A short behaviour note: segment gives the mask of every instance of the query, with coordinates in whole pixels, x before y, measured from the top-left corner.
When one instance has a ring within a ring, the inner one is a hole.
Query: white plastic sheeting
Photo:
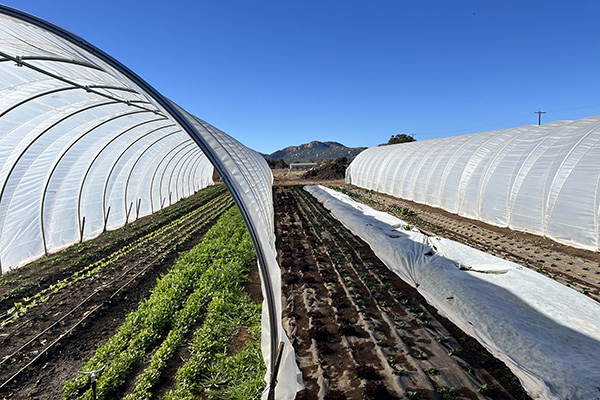
[[[347,196],[323,187],[310,186],[305,188],[331,211],[333,216],[369,244],[375,253],[391,270],[416,289],[442,314],[480,342],[494,355],[506,363],[521,381],[524,387],[533,398],[583,400],[599,398],[597,377],[600,372],[600,304],[581,294],[531,270],[447,239],[426,236],[415,230],[407,231],[402,228],[408,224],[397,218],[356,202]]]
[[[293,350],[281,325],[281,303],[280,272],[275,256],[272,190],[272,175],[262,156],[224,133],[178,107],[117,61],[73,34],[38,18],[0,5],[0,262],[4,271],[47,253],[96,236],[106,229],[115,229],[136,218],[156,211],[212,183],[213,164],[223,177],[244,217],[257,252],[264,299],[262,339],[263,354],[267,368],[266,382],[276,384],[275,399],[293,399],[301,384]],[[279,342],[285,343],[278,376],[274,374],[274,360]]]
[[[154,100],[129,79],[99,58],[41,28],[12,17],[1,15],[0,26],[0,263],[4,272],[35,258],[77,242],[97,236],[106,229],[116,229],[127,222],[156,211],[212,183],[213,167],[206,156],[183,129]]]
[[[470,218],[477,219],[495,225],[545,236],[562,243],[595,251],[600,249],[600,117],[591,117],[575,121],[560,121],[538,126],[527,126],[454,137],[370,148],[359,154],[347,169],[346,182],[365,188],[436,207]]]

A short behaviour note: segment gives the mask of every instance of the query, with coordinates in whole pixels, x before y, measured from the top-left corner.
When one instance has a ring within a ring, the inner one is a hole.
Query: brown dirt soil
[[[438,399],[455,394],[453,398],[483,399],[482,391],[489,390],[494,399],[525,399],[529,398],[508,368],[492,356],[477,342],[465,334],[449,321],[439,316],[417,291],[401,280],[378,260],[367,244],[352,235],[311,196],[297,187],[275,187],[275,202],[278,260],[282,269],[284,304],[284,324],[296,351],[297,359],[307,388],[298,395],[298,399],[321,399],[329,393],[332,398],[339,398],[341,391],[348,399],[383,398],[398,399],[405,395],[430,399]]]
[[[65,381],[74,377],[88,358],[92,356],[98,345],[102,345],[112,336],[127,314],[146,298],[158,278],[172,266],[180,251],[187,251],[200,242],[204,234],[233,203],[224,185],[208,189],[175,204],[159,213],[141,219],[117,231],[109,232],[95,239],[46,257],[3,276],[0,287],[0,322],[8,323],[0,328],[0,399],[27,399],[60,398]],[[48,298],[30,309],[22,316],[12,323],[7,312],[15,303],[30,304],[33,295],[39,291],[47,294]],[[100,270],[86,279],[76,280],[76,273],[83,274],[91,263],[102,260],[110,261]],[[143,245],[128,251],[126,246],[135,244],[137,240],[169,225],[168,229],[144,241]],[[163,393],[170,389],[169,378],[157,385]],[[181,365],[174,361],[168,371],[174,371]],[[69,283],[62,288],[61,280]],[[57,287],[55,292],[50,285]]]
[[[344,180],[339,178],[329,179],[316,179],[313,177],[305,177],[306,171],[302,171],[286,169],[277,169],[272,171],[274,178],[274,186],[284,186],[307,185],[326,185],[340,184]]]

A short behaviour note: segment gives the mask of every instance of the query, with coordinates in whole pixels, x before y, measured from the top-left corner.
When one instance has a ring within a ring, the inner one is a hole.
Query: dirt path
[[[275,189],[276,230],[278,241],[279,262],[283,270],[284,294],[287,300],[284,322],[287,326],[307,388],[297,398],[308,399],[326,398],[371,399],[399,398],[428,399],[454,398],[477,399],[488,395],[501,399],[523,399],[528,398],[512,373],[478,344],[437,313],[415,290],[403,282],[377,259],[368,246],[349,232],[338,222],[311,196],[299,187],[280,187]]]
[[[0,305],[0,345],[0,398],[22,399],[29,398],[57,398],[61,396],[63,383],[74,376],[86,360],[92,355],[96,348],[111,337],[128,312],[133,309],[144,299],[155,284],[158,277],[170,268],[180,251],[188,250],[200,241],[204,234],[233,202],[224,187],[208,189],[160,213],[138,221],[121,230],[108,233],[99,238],[48,257],[3,277]],[[14,310],[19,308],[25,312],[16,319]],[[45,295],[36,297],[32,289]]]

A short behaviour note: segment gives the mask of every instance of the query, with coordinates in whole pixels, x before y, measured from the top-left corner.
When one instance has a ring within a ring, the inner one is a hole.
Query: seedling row
[[[8,278],[25,282],[29,273],[34,276],[50,271],[55,273],[40,284],[37,294],[20,298],[17,305],[7,309],[2,315],[0,333],[0,377],[0,393],[6,396],[23,390],[23,383],[35,378],[34,367],[52,359],[57,352],[56,348],[71,348],[69,356],[77,357],[78,343],[89,338],[104,341],[102,332],[109,331],[120,318],[119,314],[143,298],[158,276],[172,263],[177,252],[197,242],[219,216],[233,205],[233,201],[223,186],[208,188],[170,208],[160,213],[103,236],[93,245],[84,243],[40,261]],[[48,372],[48,378],[56,386],[56,373]],[[82,265],[81,256],[86,260],[95,260],[86,265]],[[56,263],[57,271],[51,259],[62,259],[61,263]],[[77,359],[69,362],[75,364],[82,361]],[[52,285],[42,285],[52,279]],[[36,387],[43,386],[39,378]],[[67,374],[59,367],[60,373]]]
[[[150,399],[154,395],[153,391],[167,365],[187,338],[193,337],[187,362],[177,371],[175,387],[165,395],[168,399],[194,398],[199,395],[241,399],[258,397],[263,385],[264,370],[259,350],[260,322],[260,307],[252,301],[243,289],[250,267],[255,265],[255,256],[251,241],[237,209],[233,209],[224,215],[193,250],[181,256],[170,272],[159,280],[150,297],[128,316],[117,332],[83,367],[85,372],[105,368],[97,383],[97,395],[99,399],[122,397],[129,399]],[[80,375],[65,384],[64,398],[93,399],[88,375]],[[253,339],[238,355],[227,355],[227,348],[230,341],[242,328],[250,331]],[[127,382],[134,382],[133,389],[127,394],[122,393]],[[141,373],[133,373],[142,366]]]
[[[416,291],[401,281],[382,265],[365,244],[347,231],[311,196],[299,187],[289,189],[280,188],[276,192],[276,214],[280,262],[285,271],[282,278],[287,284],[287,311],[289,328],[307,386],[302,398],[402,398],[453,398],[457,397],[482,398],[491,393],[497,398],[512,398],[501,379],[495,379],[476,359],[472,350],[463,348],[467,342],[457,340],[455,333],[448,330],[448,321],[441,320]]]
[[[415,226],[426,235],[445,237],[504,259],[510,260],[543,274],[600,302],[600,257],[597,253],[575,250],[543,238],[521,233],[504,228],[493,227],[478,221],[467,220],[439,210],[355,187],[330,186],[332,188],[350,196],[355,200],[377,209],[394,215]],[[569,253],[579,254],[574,256]]]

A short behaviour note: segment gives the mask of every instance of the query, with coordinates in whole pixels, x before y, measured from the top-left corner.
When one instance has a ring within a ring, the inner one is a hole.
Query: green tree
[[[266,160],[268,164],[271,169],[282,169],[287,168],[290,166],[281,158],[277,158],[279,159],[266,159]]]
[[[397,135],[392,135],[387,144],[389,145],[394,144],[405,143],[417,141],[416,140],[413,135],[401,134],[395,134]]]

